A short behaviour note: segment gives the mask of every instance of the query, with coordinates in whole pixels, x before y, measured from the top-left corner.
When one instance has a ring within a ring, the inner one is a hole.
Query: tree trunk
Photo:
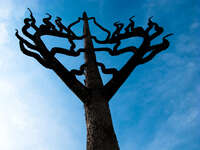
[[[114,130],[111,117],[108,101],[105,100],[101,92],[100,92],[103,86],[103,84],[98,68],[97,64],[92,41],[90,33],[87,14],[84,11],[83,16],[84,23],[84,27],[83,31],[86,36],[84,39],[84,48],[88,50],[84,53],[85,59],[85,65],[86,63],[85,72],[85,86],[91,91],[90,96],[90,97],[84,105],[85,111],[86,120],[87,132],[87,150],[119,150],[119,148],[116,136]]]
[[[114,131],[113,125],[108,102],[106,102],[101,98],[103,97],[99,96],[96,94],[95,96],[91,98],[91,102],[93,102],[94,103],[86,104],[84,105],[85,111],[86,122],[87,130],[87,150],[119,150],[118,142]]]

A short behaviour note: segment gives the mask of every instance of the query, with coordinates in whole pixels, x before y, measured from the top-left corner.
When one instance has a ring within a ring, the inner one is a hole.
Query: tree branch
[[[121,54],[129,52],[133,53],[133,54],[137,52],[137,48],[133,46],[129,46],[131,47],[122,48],[124,49],[115,50],[115,51],[110,48],[103,47],[101,48],[94,48],[94,51],[98,51],[107,52],[112,56],[117,56]]]
[[[85,71],[86,64],[82,64],[84,65],[81,65],[79,70],[74,69],[70,71],[71,73],[75,75],[79,75],[79,76],[84,74],[84,69]]]
[[[109,40],[110,36],[111,36],[111,32],[102,26],[97,22],[95,17],[90,18],[93,19],[95,25],[96,25],[102,30],[107,33],[106,39],[102,41],[101,41],[96,38],[96,41],[100,42],[98,43],[103,43]]]
[[[104,64],[102,63],[97,62],[97,66],[100,66],[103,73],[106,74],[112,74],[114,77],[115,73],[116,75],[118,71],[116,70],[118,69],[112,68],[106,68]],[[79,70],[75,69],[71,70],[70,72],[75,75],[78,75],[79,76],[84,74],[84,69],[85,71],[86,64],[82,64],[84,65],[81,65]]]
[[[163,37],[163,42],[160,44],[155,45],[151,46],[151,41],[158,36],[163,32],[163,28],[159,27],[158,24],[155,23],[151,21],[151,18],[149,18],[148,28],[145,31],[142,27],[135,28],[131,31],[120,34],[112,39],[111,37],[110,41],[111,39],[114,41],[126,39],[130,37],[137,37],[135,36],[141,37],[144,39],[143,42],[140,47],[136,50],[134,50],[134,54],[128,61],[104,87],[103,94],[104,92],[105,98],[108,102],[111,98],[126,80],[131,73],[139,64],[143,64],[153,59],[157,54],[166,49],[169,47],[169,41],[165,39],[172,34],[168,34],[168,35]],[[154,33],[151,35],[149,35],[149,33],[152,28],[155,27],[155,33]],[[144,58],[142,57],[147,53],[149,52],[150,50],[150,54]],[[108,49],[105,50],[109,52],[112,54],[110,50]]]
[[[101,67],[102,72],[105,74],[112,74],[114,76],[118,73],[117,69],[113,68],[106,68],[104,64],[102,63],[97,62],[97,65]]]
[[[26,55],[32,57],[37,60],[40,64],[49,69],[52,69],[61,79],[79,98],[83,103],[86,103],[90,95],[89,91],[81,82],[76,79],[75,75],[74,75],[63,66],[52,54],[46,47],[40,37],[43,35],[51,35],[60,37],[73,38],[69,40],[74,40],[75,38],[71,36],[71,33],[63,33],[56,30],[54,25],[50,22],[51,17],[48,13],[48,17],[43,19],[44,24],[42,25],[38,28],[35,24],[35,19],[33,16],[31,11],[29,9],[30,13],[30,17],[32,18],[25,18],[24,21],[25,24],[22,29],[23,34],[33,41],[34,45],[29,42],[23,38],[18,34],[18,31],[16,31],[16,36],[19,40],[19,43],[21,51]],[[27,30],[31,27],[36,31],[33,36]],[[24,45],[25,45],[29,48],[38,52],[39,54],[33,52],[26,49]]]
[[[29,42],[23,38],[18,34],[18,30],[17,29],[15,34],[17,38],[21,41],[28,47],[32,49],[37,50],[37,46],[34,45]]]
[[[81,48],[76,51],[74,51],[62,48],[56,47],[55,47],[50,50],[52,51],[50,51],[53,56],[54,56],[59,53],[59,54],[63,54],[69,56],[75,56],[73,57],[79,56],[81,52],[86,52],[86,49],[82,48]]]
[[[19,40],[20,47],[22,52],[26,55],[35,58],[39,63],[45,67],[53,70],[62,80],[80,99],[85,104],[89,98],[90,94],[90,90],[85,87],[81,82],[76,79],[76,75],[83,75],[85,70],[86,64],[81,65],[79,70],[73,69],[69,71],[56,59],[55,55],[59,53],[64,55],[77,57],[82,53],[88,52],[86,48],[80,48],[75,51],[76,46],[73,40],[82,40],[87,35],[78,36],[73,32],[71,28],[75,25],[79,23],[83,18],[79,17],[76,21],[72,23],[67,27],[61,23],[62,19],[58,16],[55,21],[56,27],[51,21],[51,15],[47,14],[48,16],[43,19],[43,24],[38,27],[35,25],[36,21],[30,9],[28,9],[30,12],[30,18],[24,18],[24,26],[22,27],[22,31],[25,36],[32,40],[34,44],[32,44],[28,41],[23,38],[16,31],[16,36]],[[124,28],[125,32],[121,33],[121,32],[124,27],[124,23],[115,22],[114,25],[116,28],[113,33],[108,30],[99,24],[94,17],[87,18],[88,20],[92,19],[95,25],[103,31],[107,33],[105,40],[99,40],[95,35],[90,37],[98,44],[114,44],[113,48],[104,47],[94,48],[93,47],[93,51],[98,52],[108,52],[112,56],[117,56],[129,52],[133,53],[133,54],[126,64],[118,71],[117,69],[113,68],[106,68],[104,64],[96,61],[96,65],[99,66],[104,74],[112,74],[113,76],[111,80],[103,87],[103,94],[108,102],[111,98],[126,80],[131,73],[138,65],[143,64],[151,60],[159,53],[169,47],[169,41],[165,38],[171,35],[171,33],[163,37],[163,43],[151,46],[151,41],[163,33],[164,29],[156,23],[152,21],[152,17],[149,18],[148,23],[148,27],[145,29],[141,27],[135,27],[135,22],[131,19],[135,16],[129,18],[130,23]],[[71,46],[69,50],[67,49],[56,47],[53,48],[49,51],[40,37],[45,35],[49,35],[64,38],[68,40]],[[121,41],[133,37],[140,37],[144,39],[140,47],[138,48],[131,46],[120,49]],[[36,31],[33,35],[27,31],[29,28],[33,28]],[[37,51],[39,54],[33,52],[26,49],[25,45],[32,50]],[[154,28],[155,29],[154,33],[150,35],[150,31]]]
[[[165,38],[174,34],[169,34],[163,37],[163,42],[160,44],[155,45],[150,47],[151,53],[147,56],[146,57],[141,59],[140,62],[140,64],[143,64],[147,62],[152,60],[156,55],[162,51],[167,49],[169,46],[169,41]]]
[[[24,43],[21,41],[19,41],[21,51],[26,55],[34,58],[43,66],[46,68],[51,69],[51,65],[45,62],[45,60],[44,60],[40,57],[41,56],[36,53],[32,52],[28,50],[24,47]]]

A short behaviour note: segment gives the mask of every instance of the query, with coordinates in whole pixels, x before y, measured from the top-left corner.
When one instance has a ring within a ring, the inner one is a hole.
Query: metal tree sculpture
[[[50,21],[52,16],[47,13],[48,17],[43,19],[43,24],[39,26],[36,25],[36,21],[30,9],[30,18],[24,18],[24,25],[22,29],[23,34],[33,42],[31,43],[18,34],[16,30],[16,35],[19,40],[19,44],[22,52],[26,55],[35,58],[40,64],[49,69],[52,69],[62,80],[75,94],[84,104],[86,121],[87,133],[87,150],[119,150],[117,139],[114,131],[109,106],[109,101],[135,68],[137,66],[148,62],[154,58],[160,52],[168,48],[170,42],[165,38],[172,34],[164,35],[162,43],[155,45],[151,45],[151,41],[163,33],[163,28],[149,18],[148,27],[145,29],[141,27],[135,27],[132,18],[134,17],[129,18],[130,22],[124,29],[124,33],[122,31],[124,24],[117,22],[114,23],[116,30],[112,33],[99,24],[94,17],[88,18],[86,13],[84,12],[82,17],[68,26],[63,25],[60,17],[57,17],[55,21],[55,25]],[[119,71],[114,68],[106,68],[104,64],[96,61],[95,52],[102,51],[107,52],[112,56],[114,56],[129,52],[133,54],[127,62]],[[80,66],[80,70],[76,70],[74,69],[70,71],[57,60],[55,56],[57,53],[75,57],[80,55],[80,53],[84,53],[85,57],[85,63]],[[40,37],[47,35],[65,38],[70,42],[70,49],[66,49],[55,47],[50,50],[49,51]],[[133,37],[139,37],[143,38],[143,41],[139,48],[132,46],[121,49],[119,49],[122,40]],[[88,22],[89,20],[93,21],[95,25],[103,31],[107,33],[105,40],[100,40],[95,36],[90,33]],[[72,31],[72,27],[81,21],[84,21],[83,36],[78,36]],[[100,67],[103,73],[113,75],[111,79],[107,84],[103,85],[102,79],[98,70],[98,66]],[[84,48],[80,48],[75,51],[76,46],[74,42],[76,40],[84,40]],[[113,48],[104,47],[98,48],[94,48],[93,41],[101,45],[114,44]],[[85,75],[85,86],[80,81],[76,79],[76,75]],[[35,32],[32,34],[27,30],[33,28]],[[151,29],[154,29],[154,33],[150,34]]]

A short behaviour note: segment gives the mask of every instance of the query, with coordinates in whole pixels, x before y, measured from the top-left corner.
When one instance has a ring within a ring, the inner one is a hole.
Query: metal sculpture
[[[33,42],[31,43],[19,35],[18,31],[16,31],[16,36],[19,40],[19,44],[22,52],[26,55],[34,58],[42,65],[46,68],[53,70],[62,80],[78,97],[84,103],[87,129],[87,150],[118,150],[119,148],[116,136],[114,131],[109,107],[108,103],[112,97],[121,86],[135,68],[140,65],[150,61],[159,53],[165,50],[169,47],[169,42],[166,38],[173,34],[168,34],[162,38],[162,42],[153,46],[150,42],[163,33],[163,28],[156,23],[152,21],[152,17],[149,18],[148,23],[148,27],[145,29],[141,27],[135,27],[135,23],[132,16],[130,19],[130,23],[124,28],[125,24],[118,22],[114,22],[115,31],[111,32],[98,23],[94,17],[87,17],[87,15],[84,11],[83,17],[79,17],[78,20],[72,23],[68,26],[63,25],[61,17],[57,17],[54,25],[51,21],[52,16],[49,13],[47,17],[43,19],[43,24],[38,27],[35,19],[30,9],[28,9],[30,12],[30,17],[24,19],[24,25],[22,28],[22,33]],[[115,68],[107,68],[102,62],[97,62],[95,53],[100,51],[107,52],[109,55],[114,56],[120,55],[124,53],[132,53],[131,57],[123,67],[119,70]],[[55,56],[57,53],[75,57],[77,57],[83,52],[85,56],[85,63],[80,66],[80,70],[73,69],[70,71],[57,60]],[[50,51],[45,45],[41,38],[41,37],[47,35],[58,37],[65,38],[69,41],[70,45],[69,49],[53,47]],[[143,39],[143,41],[140,47],[131,46],[120,49],[119,48],[121,41],[134,37],[139,37]],[[100,40],[95,36],[90,33],[88,21],[91,20],[98,28],[107,33],[105,40]],[[81,21],[84,21],[83,36],[78,36],[73,32],[72,27]],[[99,66],[104,74],[111,74],[113,75],[110,81],[104,85],[99,72],[98,68]],[[84,40],[84,48],[80,48],[76,50],[75,40]],[[85,86],[75,77],[78,75],[85,75]],[[93,47],[93,41],[104,46],[99,48]],[[113,48],[109,48],[105,46],[106,44],[114,44]],[[35,32],[32,34],[28,32],[31,27]],[[154,29],[155,33],[150,34],[150,31]]]

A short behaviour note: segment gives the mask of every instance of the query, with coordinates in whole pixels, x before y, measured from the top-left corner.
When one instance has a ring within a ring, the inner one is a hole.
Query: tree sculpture
[[[60,17],[57,17],[54,24],[50,22],[52,16],[47,13],[48,17],[43,19],[43,24],[39,26],[36,25],[36,21],[30,9],[30,18],[24,18],[24,25],[22,28],[22,33],[33,42],[31,43],[23,38],[16,32],[16,36],[19,40],[19,44],[22,52],[26,55],[34,58],[42,65],[46,68],[53,70],[61,79],[75,94],[81,101],[84,105],[87,131],[87,150],[119,150],[119,147],[113,126],[109,106],[109,102],[112,97],[113,96],[135,68],[140,65],[150,61],[160,52],[168,48],[169,44],[168,40],[165,38],[172,34],[169,34],[163,37],[162,43],[155,45],[151,45],[151,41],[163,33],[163,28],[149,18],[148,23],[148,27],[145,29],[141,27],[135,27],[132,17],[129,19],[130,23],[124,28],[124,24],[117,22],[114,23],[116,30],[112,33],[99,24],[94,17],[88,18],[86,13],[84,12],[82,17],[68,26],[63,25]],[[124,66],[119,70],[112,68],[106,68],[104,64],[96,61],[95,52],[99,51],[107,52],[112,56],[116,56],[128,52],[133,54]],[[55,56],[57,53],[75,57],[80,55],[80,53],[84,53],[85,59],[85,63],[80,66],[80,70],[76,70],[74,69],[70,71],[57,60]],[[40,37],[47,35],[65,38],[70,42],[70,49],[66,49],[55,47],[50,50],[49,51]],[[143,38],[143,42],[139,48],[132,46],[121,49],[119,49],[122,40],[134,37],[139,37]],[[105,40],[100,40],[95,36],[90,33],[88,22],[91,19],[98,28],[107,33]],[[81,21],[84,21],[83,36],[78,36],[72,31],[72,27]],[[98,69],[99,66],[104,74],[111,74],[113,75],[110,81],[104,85]],[[84,40],[84,48],[80,48],[75,51],[76,46],[74,42],[76,40]],[[113,48],[104,47],[96,48],[93,47],[93,41],[101,45],[114,44]],[[85,85],[82,84],[76,77],[76,75],[85,75]],[[32,34],[27,30],[33,28],[35,32]],[[155,33],[150,34],[151,29]],[[124,31],[122,31],[123,27]]]

